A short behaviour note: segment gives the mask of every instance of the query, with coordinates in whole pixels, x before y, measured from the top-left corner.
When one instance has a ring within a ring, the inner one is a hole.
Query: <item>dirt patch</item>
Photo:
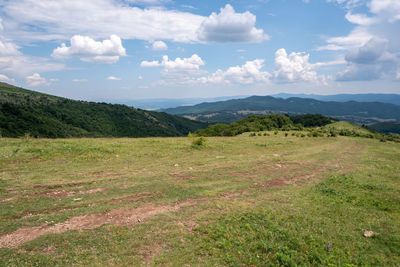
[[[135,201],[140,199],[147,198],[158,195],[162,195],[161,194],[160,192],[152,193],[148,192],[144,192],[142,193],[125,197],[113,199],[106,202],[120,202],[124,201],[131,200]]]
[[[182,180],[189,180],[194,179],[197,177],[188,174],[182,173],[176,172],[178,173],[172,173],[173,176]]]
[[[298,174],[293,177],[289,178],[282,178],[270,180],[264,182],[254,183],[254,186],[261,187],[278,187],[282,186],[291,185],[299,186],[303,185],[302,183],[298,183],[298,182],[303,181],[308,181],[313,182],[317,181],[316,176],[320,173],[324,172],[328,170],[327,168],[320,168],[312,170],[312,173],[308,174],[304,173]]]
[[[69,197],[77,195],[86,194],[91,194],[99,192],[102,192],[107,190],[107,188],[97,188],[93,189],[76,191],[69,191],[63,190],[47,192],[32,194],[27,197],[43,197],[56,198]]]
[[[71,230],[78,230],[93,229],[107,223],[112,223],[118,225],[128,225],[133,226],[152,216],[170,212],[175,212],[182,208],[194,205],[195,201],[188,201],[186,202],[182,202],[175,205],[157,206],[151,204],[136,208],[124,209],[117,209],[106,213],[85,215],[81,216],[73,217],[64,222],[53,225],[44,225],[35,227],[21,228],[9,234],[0,236],[0,247],[14,248],[24,243],[35,239],[43,235],[53,233],[53,234],[62,233]]]
[[[121,189],[126,189],[131,188],[136,186],[137,185],[132,185],[126,184],[128,185],[123,185],[118,188]]]
[[[65,184],[47,185],[38,185],[32,187],[35,189],[54,189],[68,187],[76,187],[80,186],[89,185],[94,183],[94,181],[90,181],[92,182],[85,182],[69,183]]]
[[[9,202],[15,199],[17,199],[17,196],[12,196],[12,197],[4,199],[0,201],[2,203]]]

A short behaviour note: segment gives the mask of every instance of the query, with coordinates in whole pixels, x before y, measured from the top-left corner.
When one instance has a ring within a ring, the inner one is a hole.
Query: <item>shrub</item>
[[[197,138],[192,141],[192,146],[197,147],[201,147],[205,145],[206,140],[205,138],[201,136],[202,137]]]

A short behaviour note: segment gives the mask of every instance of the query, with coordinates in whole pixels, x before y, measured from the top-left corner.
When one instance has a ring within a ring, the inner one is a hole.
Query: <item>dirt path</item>
[[[53,225],[45,225],[34,227],[21,228],[9,234],[0,236],[0,247],[14,248],[24,243],[35,239],[43,235],[51,233],[62,233],[71,230],[78,230],[93,229],[107,223],[112,223],[118,225],[128,225],[133,226],[154,215],[167,213],[170,212],[175,212],[182,208],[194,205],[195,201],[187,201],[175,205],[157,206],[151,204],[136,208],[126,209],[117,209],[106,213],[86,215],[74,217],[64,222]]]

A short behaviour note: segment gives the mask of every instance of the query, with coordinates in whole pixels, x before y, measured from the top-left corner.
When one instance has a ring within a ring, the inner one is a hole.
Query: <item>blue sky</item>
[[[187,1],[177,0],[0,0],[0,80],[6,82],[39,91],[72,98],[89,100],[104,99],[124,100],[128,99],[210,97],[237,95],[265,95],[283,92],[290,93],[334,94],[341,93],[400,93],[400,0],[228,0],[224,1],[198,0]]]

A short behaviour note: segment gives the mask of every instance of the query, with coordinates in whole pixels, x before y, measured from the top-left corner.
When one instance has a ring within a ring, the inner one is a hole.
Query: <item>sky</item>
[[[349,93],[400,93],[400,0],[394,0],[148,0],[0,0],[0,81],[51,94],[75,99],[92,100],[104,99],[117,100],[160,98],[188,98],[251,95],[266,95],[280,93],[332,94]]]

